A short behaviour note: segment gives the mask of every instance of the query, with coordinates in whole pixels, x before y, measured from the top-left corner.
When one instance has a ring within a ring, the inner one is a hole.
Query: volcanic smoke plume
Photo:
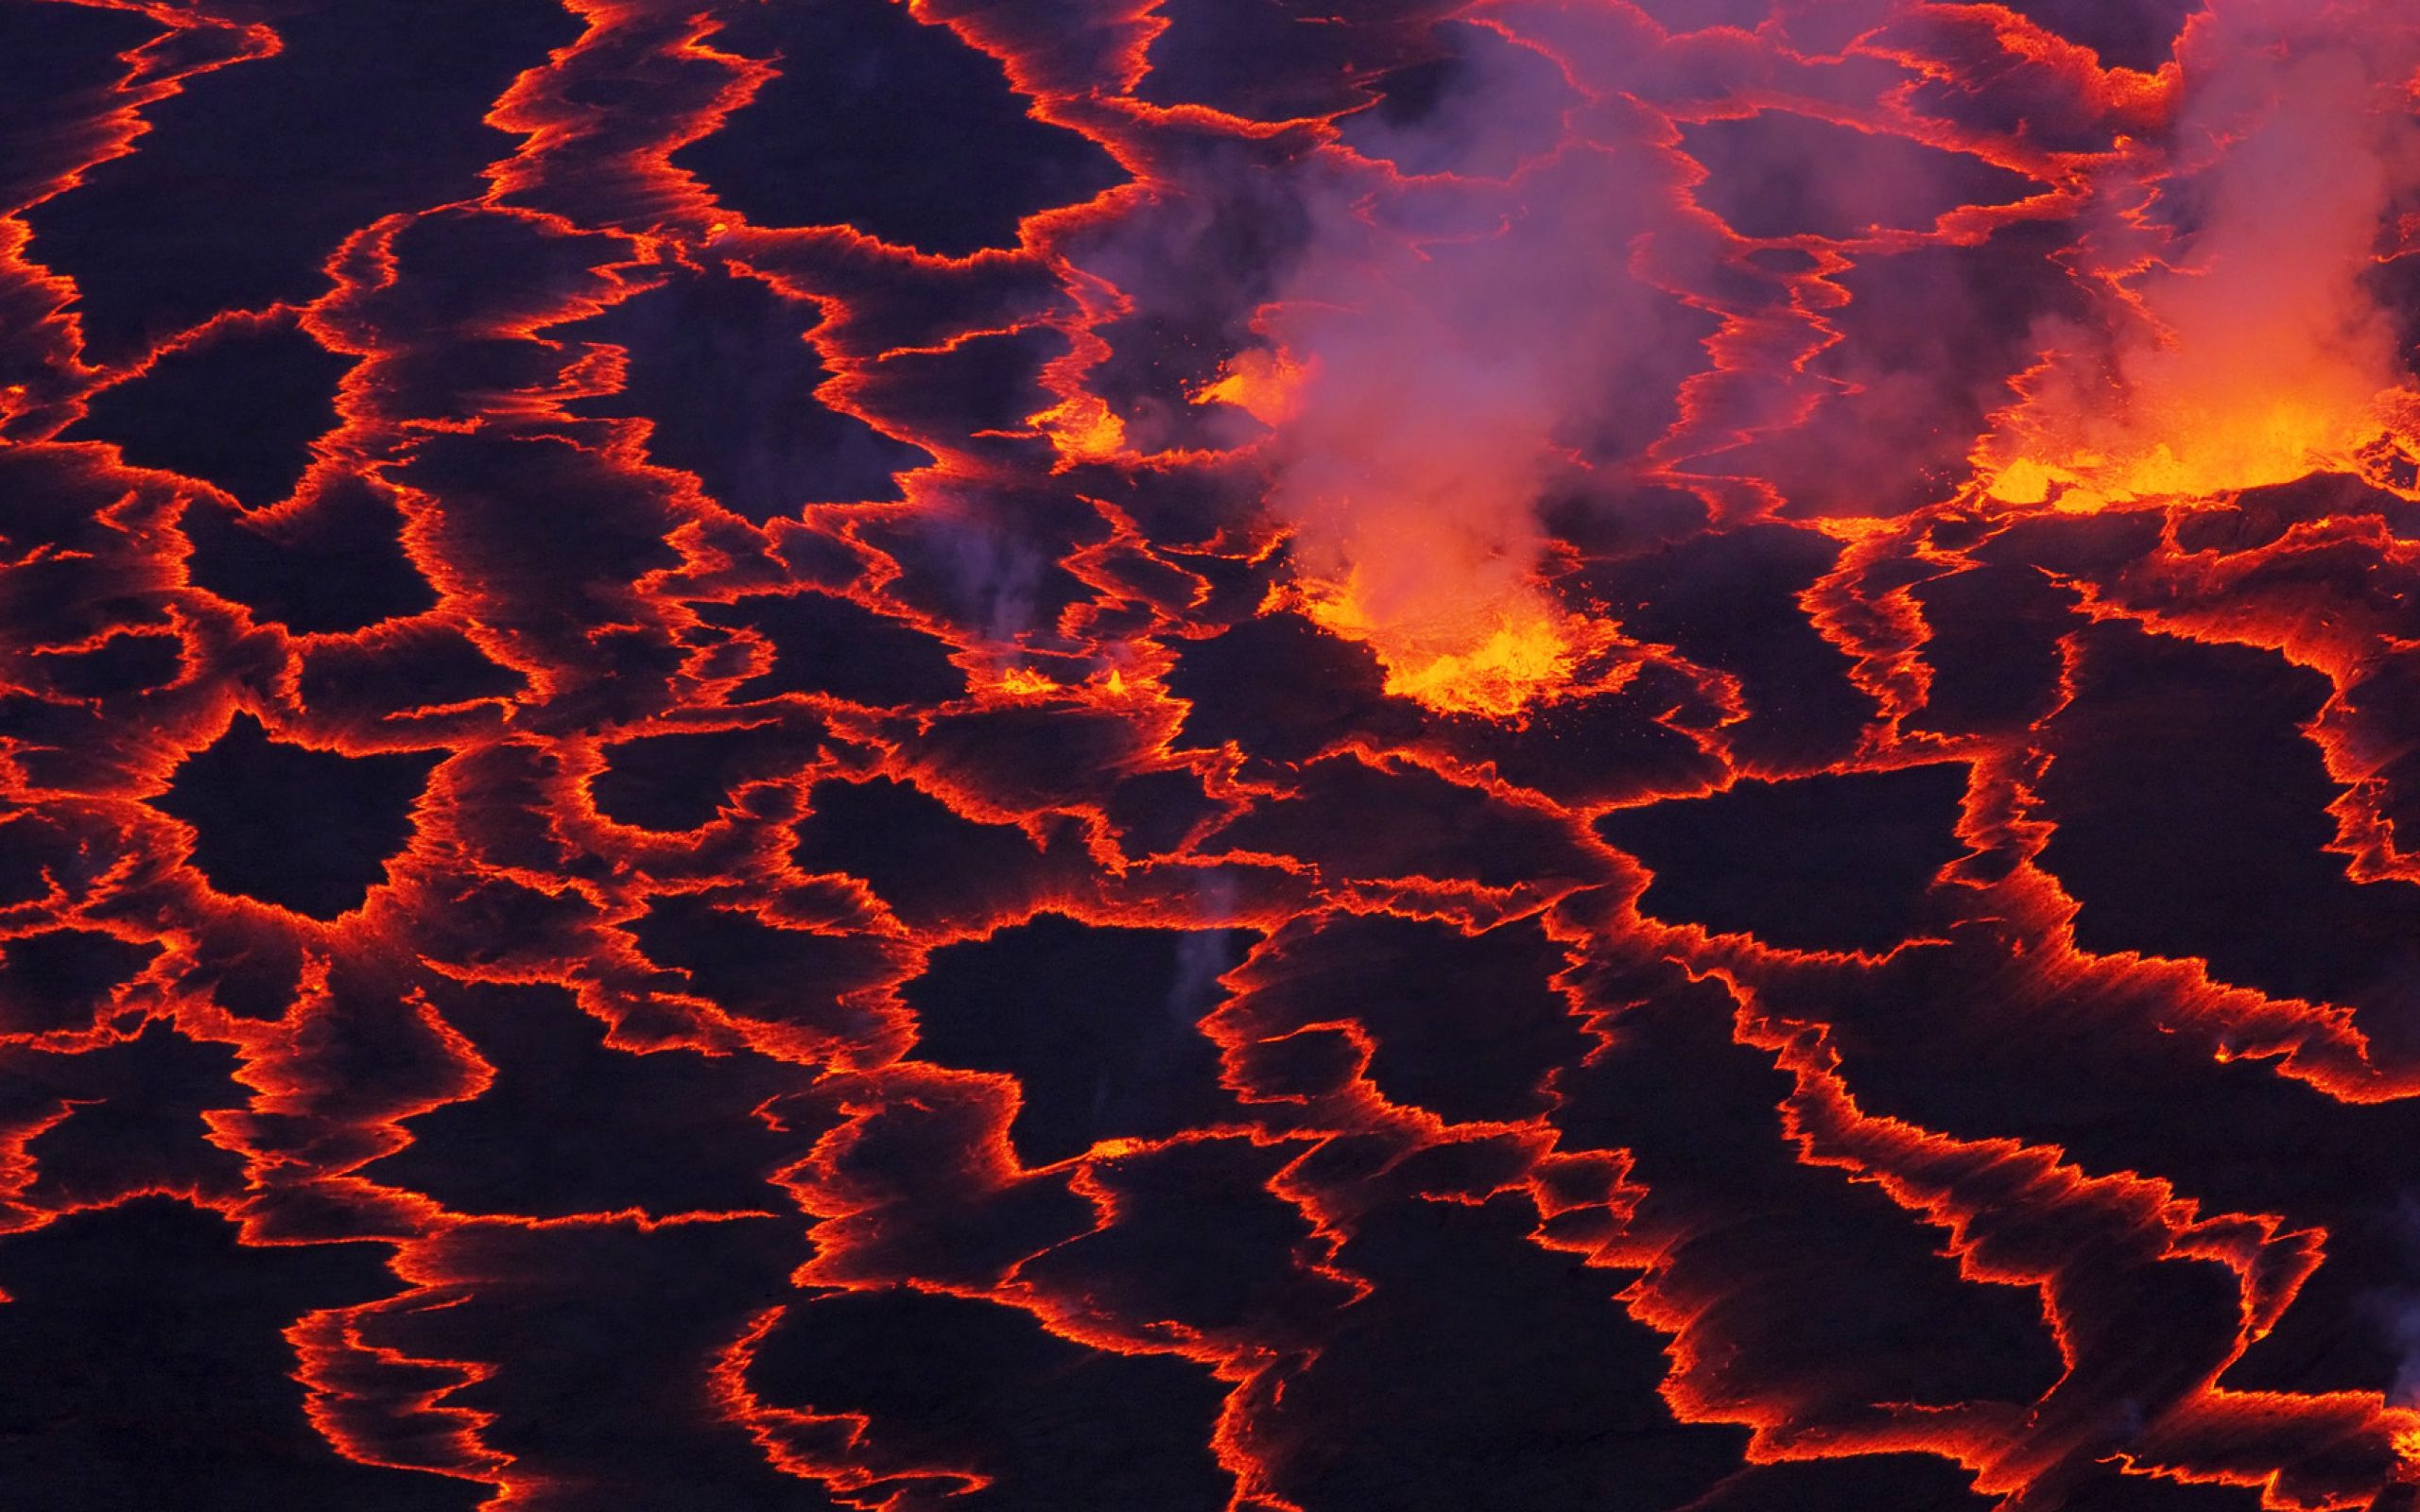
[[[0,1509],[615,1512],[2407,1512],[2420,1496],[2420,14],[2401,3],[2152,0],[0,0]]]

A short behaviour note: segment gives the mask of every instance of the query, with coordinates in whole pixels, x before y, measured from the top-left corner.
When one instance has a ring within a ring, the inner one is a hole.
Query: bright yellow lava
[[[1267,426],[1279,426],[1292,418],[1299,406],[1300,389],[1315,369],[1316,362],[1299,363],[1284,351],[1255,348],[1241,352],[1224,364],[1221,377],[1193,391],[1188,397],[1194,404],[1219,403],[1240,408]]]
[[[2146,499],[2210,497],[2294,481],[2322,471],[2364,472],[2362,456],[2394,436],[2407,395],[2389,389],[2364,404],[2289,398],[2246,399],[2237,403],[2179,406],[2153,424],[2107,424],[2097,445],[2045,437],[1994,438],[1976,456],[1985,493],[1998,502],[2021,506],[2047,505],[2061,512],[2083,513]],[[2014,459],[1997,461],[1993,454],[2013,449],[2012,441],[2023,443]]]
[[[2408,1463],[2420,1462],[2420,1424],[2394,1429],[2390,1435],[2390,1444],[2395,1453]]]
[[[1611,644],[1613,627],[1561,610],[1540,591],[1526,587],[1486,603],[1381,624],[1371,621],[1349,580],[1343,584],[1302,582],[1295,593],[1301,610],[1329,632],[1371,646],[1385,671],[1384,690],[1439,712],[1509,719],[1568,690],[1581,661]]]
[[[1029,667],[1014,666],[1001,670],[994,686],[1000,693],[1012,696],[1028,696],[1053,695],[1062,691],[1059,684],[1045,675]]]
[[[1105,463],[1118,458],[1126,443],[1123,421],[1099,398],[1087,394],[1066,399],[1049,408],[1028,417],[1027,422],[1045,433],[1061,458],[1062,467],[1080,463]]]

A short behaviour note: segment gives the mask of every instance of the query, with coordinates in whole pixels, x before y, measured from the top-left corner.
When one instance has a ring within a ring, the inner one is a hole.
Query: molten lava
[[[2111,229],[2078,252],[2108,323],[2103,329],[2050,324],[2051,345],[1976,455],[1988,494],[2004,502],[2079,511],[2155,497],[2199,497],[2285,483],[2322,471],[2354,472],[2416,394],[2401,354],[2398,315],[2380,300],[2377,253],[2420,178],[2420,129],[2411,121],[2411,77],[2420,62],[2403,26],[2382,18],[2290,7],[2216,9],[2187,31],[2172,141],[2164,152],[2141,146],[2114,155],[2099,171],[2098,193],[2121,205]]]
[[[1249,348],[1225,363],[1219,378],[1194,390],[1190,396],[1193,404],[1221,404],[1239,408],[1266,426],[1282,426],[1299,412],[1301,386],[1316,375],[1315,363],[1298,362],[1282,349]]]
[[[2375,388],[2364,367],[2307,367],[2302,371],[2268,369],[2249,359],[2235,367],[2197,368],[2173,348],[2162,348],[2152,371],[2131,372],[2095,405],[2088,396],[2069,395],[2053,406],[2037,398],[2007,418],[2005,430],[1989,438],[1977,456],[1984,493],[2005,504],[2051,506],[2070,513],[2156,498],[2210,498],[2238,490],[2289,483],[2322,472],[2360,472],[2383,446],[2410,450],[2394,430],[2420,394],[2408,387]]]
[[[1443,713],[1512,718],[1535,703],[1568,695],[1582,662],[1607,648],[1615,635],[1610,627],[1562,610],[1546,591],[1531,584],[1512,584],[1474,601],[1457,595],[1439,601],[1409,600],[1369,589],[1365,570],[1354,570],[1339,583],[1307,576],[1274,597],[1272,603],[1296,605],[1322,629],[1370,647],[1385,670],[1384,691]]]

